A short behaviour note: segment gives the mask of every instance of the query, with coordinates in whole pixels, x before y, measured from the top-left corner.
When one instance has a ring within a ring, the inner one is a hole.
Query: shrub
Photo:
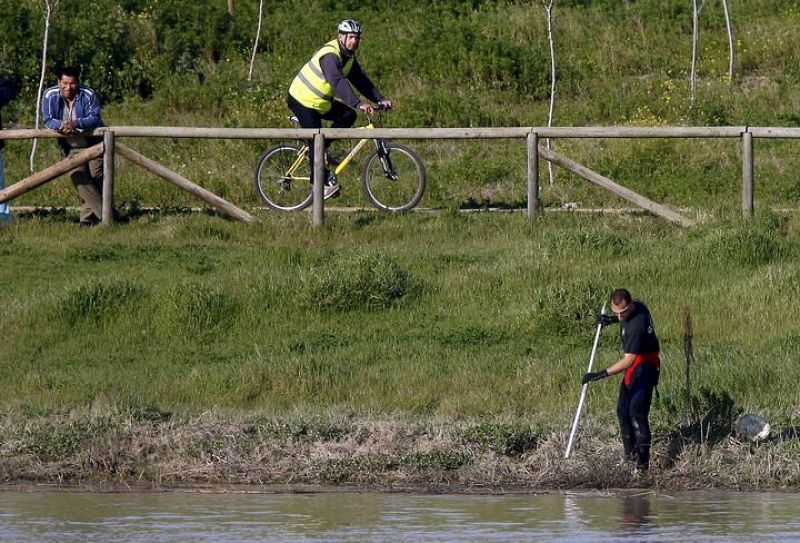
[[[147,290],[139,284],[129,281],[110,281],[80,286],[74,291],[68,294],[60,304],[58,311],[59,316],[64,319],[72,325],[88,320],[96,323],[110,316],[115,314],[123,308],[128,307],[147,296]]]
[[[584,337],[580,334],[594,323],[594,317],[600,308],[598,304],[605,300],[613,289],[608,285],[597,282],[580,282],[575,284],[556,284],[548,285],[537,290],[534,321],[537,332],[562,337]]]
[[[496,453],[504,456],[517,457],[536,448],[539,438],[538,433],[528,425],[518,424],[510,424],[481,422],[464,430],[460,438],[465,442],[489,447]]]
[[[183,283],[174,288],[170,294],[171,301],[178,314],[178,320],[184,331],[192,335],[202,335],[211,331],[217,330],[224,325],[229,323],[238,310],[238,304],[231,296],[212,287],[203,284]]]
[[[321,310],[344,311],[359,309],[375,309],[388,308],[402,299],[414,288],[411,274],[391,259],[385,256],[366,253],[353,253],[337,259],[309,274],[305,279],[303,295],[305,306]]]

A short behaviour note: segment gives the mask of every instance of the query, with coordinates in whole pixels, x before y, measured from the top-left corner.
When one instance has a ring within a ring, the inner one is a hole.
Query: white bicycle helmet
[[[338,26],[338,32],[342,34],[361,34],[363,30],[362,25],[357,20],[351,19],[345,19],[340,22]]]

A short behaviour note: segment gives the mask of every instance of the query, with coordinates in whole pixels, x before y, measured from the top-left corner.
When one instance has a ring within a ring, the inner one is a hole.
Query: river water
[[[464,541],[543,542],[562,541],[594,543],[617,542],[800,542],[800,493],[685,492],[670,494],[648,492],[515,494],[497,495],[442,495],[342,492],[294,494],[264,494],[233,492],[130,492],[0,491],[0,542],[231,542],[296,541],[316,542],[407,541]]]

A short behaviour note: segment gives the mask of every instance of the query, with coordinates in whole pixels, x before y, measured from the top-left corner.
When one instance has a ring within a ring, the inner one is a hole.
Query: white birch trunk
[[[696,72],[697,52],[698,30],[698,11],[697,0],[693,0],[692,24],[691,53],[690,80],[690,108],[694,111],[696,103]]]
[[[701,0],[698,6],[698,0],[692,0],[693,4],[692,21],[692,50],[691,57],[690,80],[690,106],[691,110],[695,110],[696,106],[696,100],[698,52],[699,30],[699,15],[705,0]]]
[[[728,4],[728,0],[722,0],[726,24],[726,29],[728,38],[729,50],[729,64],[728,75],[729,83],[733,84],[735,60],[736,52],[735,47],[735,43],[733,35],[732,23]]]
[[[39,129],[39,125],[42,95],[46,70],[50,21],[53,10],[57,7],[59,0],[43,0],[42,8],[45,16],[45,26],[43,40],[43,45],[40,78],[35,109],[35,129]],[[33,173],[35,169],[34,163],[38,140],[33,139],[29,163],[30,172]]]
[[[255,59],[261,32],[263,15],[263,8],[264,0],[259,0],[259,10],[257,30],[250,62],[248,77],[248,81],[251,81],[253,72]]]
[[[550,52],[551,66],[551,78],[550,99],[547,126],[551,127],[553,122],[557,76],[557,68],[555,44],[552,22],[553,18],[552,12],[555,0],[544,0],[544,4],[547,20],[548,39]],[[552,186],[555,181],[555,172],[552,163],[548,161],[549,184]],[[546,141],[546,148],[552,150],[552,140],[548,138]]]

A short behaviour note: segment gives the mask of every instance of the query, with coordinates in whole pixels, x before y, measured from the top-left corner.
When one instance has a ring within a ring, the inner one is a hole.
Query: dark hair
[[[73,66],[64,66],[59,69],[57,73],[58,79],[61,79],[63,76],[72,77],[79,81],[80,77],[80,68]]]
[[[623,302],[626,305],[631,304],[632,298],[630,293],[627,289],[621,288],[613,291],[610,298],[611,302],[617,306],[621,306]]]

